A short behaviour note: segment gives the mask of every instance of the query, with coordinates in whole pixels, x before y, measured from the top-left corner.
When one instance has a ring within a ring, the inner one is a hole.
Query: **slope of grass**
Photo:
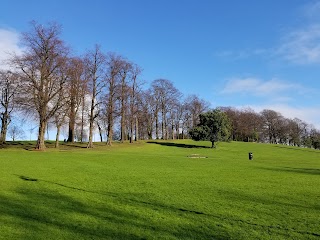
[[[63,143],[60,150],[50,149],[44,152],[30,151],[30,143],[22,142],[19,146],[0,149],[0,239],[316,239],[320,237],[319,223],[320,211],[320,152],[315,150],[263,144],[234,142],[230,143],[219,143],[217,150],[209,149],[210,142],[182,141],[154,141],[131,144],[115,144],[112,148],[98,143],[94,149],[83,149],[84,145],[69,146]],[[254,152],[254,161],[248,161],[248,152]]]

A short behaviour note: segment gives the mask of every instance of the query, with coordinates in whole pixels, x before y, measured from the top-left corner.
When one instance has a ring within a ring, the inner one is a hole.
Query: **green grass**
[[[167,142],[161,141],[130,144],[114,144],[113,148],[98,143],[94,149],[84,149],[85,144],[72,146],[63,143],[60,150],[50,148],[44,152],[30,151],[34,143],[20,142],[0,150],[0,239],[167,239],[319,239],[320,235],[319,221],[320,217],[320,151],[274,145],[235,142],[229,143],[219,143],[217,149],[209,149],[210,143],[185,140]],[[248,161],[248,152],[254,152],[254,161]]]

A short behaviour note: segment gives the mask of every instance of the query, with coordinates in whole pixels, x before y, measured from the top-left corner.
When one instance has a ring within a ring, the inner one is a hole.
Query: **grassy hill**
[[[210,142],[195,142],[188,140],[178,141],[155,141],[130,144],[114,144],[113,148],[98,143],[94,149],[85,149],[83,144],[72,146],[62,143],[60,150],[50,149],[44,152],[31,151],[33,143],[20,142],[0,150],[0,239],[319,239],[320,235],[319,221],[320,215],[320,151],[276,145],[234,142],[228,143],[219,143],[217,149],[210,149]],[[254,160],[248,161],[248,152],[253,152]]]

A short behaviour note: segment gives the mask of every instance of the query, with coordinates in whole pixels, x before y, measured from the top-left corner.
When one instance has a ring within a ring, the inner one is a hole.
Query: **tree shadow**
[[[302,168],[284,167],[273,168],[269,167],[261,167],[261,169],[273,171],[282,172],[288,172],[304,174],[313,175],[320,175],[320,169],[314,168]]]
[[[228,239],[233,238],[223,226],[225,219],[198,211],[155,201],[146,197],[144,193],[138,194],[99,192],[89,190],[79,187],[75,187],[64,184],[23,176],[17,175],[25,184],[11,193],[0,193],[0,229],[4,229],[1,236],[5,239],[42,239],[46,238],[53,239],[151,239],[159,238],[168,239]]]
[[[65,147],[69,149],[74,148],[83,148],[81,149],[87,148],[87,142],[86,144],[80,143],[70,143],[66,142],[68,143],[60,143],[61,148],[62,147]]]
[[[3,144],[0,144],[0,148],[5,149],[18,149],[31,150],[35,150],[36,146],[36,141],[8,141]],[[59,148],[57,149],[64,150],[70,150],[80,148],[84,149],[87,148],[87,143],[82,143],[78,142],[74,143],[60,141],[59,144]],[[55,146],[55,141],[45,141],[46,148],[49,149],[56,149]]]
[[[161,202],[143,193],[123,193],[100,191],[95,191],[81,187],[19,175],[15,175],[26,183],[11,194],[0,193],[0,229],[13,229],[1,233],[4,239],[42,239],[46,238],[53,239],[153,239],[161,238],[166,239],[244,239],[248,230],[258,233],[267,229],[270,234],[279,236],[287,232],[311,236],[320,237],[320,233],[296,229],[292,227],[276,223],[275,225],[267,225],[264,217],[260,221],[230,213],[222,214],[186,208],[179,204],[172,204],[165,202]],[[314,210],[314,206],[302,206],[285,201],[276,201],[273,197],[251,195],[238,191],[219,190],[221,196],[236,204],[250,202],[257,204],[278,206],[280,204],[287,208],[294,208]],[[233,226],[247,230],[243,232],[230,231]],[[262,214],[271,214],[268,211]]]
[[[277,145],[279,144],[273,146],[277,148],[282,148],[288,150],[299,151],[303,151],[307,152],[318,153],[319,155],[320,151],[316,149],[305,148],[301,147],[292,147],[284,145]]]
[[[207,146],[202,146],[190,144],[175,143],[167,142],[153,141],[149,141],[146,143],[152,144],[156,144],[164,146],[174,147],[185,148],[212,148]]]
[[[319,211],[320,209],[318,205],[306,204],[305,201],[301,202],[294,202],[286,196],[283,196],[251,194],[241,191],[235,189],[233,190],[220,189],[221,196],[227,199],[234,204],[232,208],[240,207],[250,212],[254,209],[254,215],[252,219],[246,218],[237,220],[242,223],[256,227],[260,227],[264,229],[268,229],[268,233],[274,232],[278,235],[283,235],[280,239],[291,239],[293,235],[300,239],[314,239],[310,237],[320,237],[320,232],[318,229],[318,221],[311,218],[305,221],[305,225],[299,224],[300,218],[297,214],[297,212],[310,212]],[[275,209],[286,209],[287,214],[285,219],[281,213],[282,212]],[[271,216],[270,211],[276,211]],[[272,218],[271,222],[266,219]],[[292,218],[289,218],[290,211]],[[258,214],[259,219],[255,218]],[[241,206],[237,206],[240,202]],[[271,234],[269,239],[272,239]],[[297,237],[297,234],[301,235]]]

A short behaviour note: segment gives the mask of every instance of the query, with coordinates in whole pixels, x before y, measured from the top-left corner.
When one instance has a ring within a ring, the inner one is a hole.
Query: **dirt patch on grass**
[[[203,156],[199,154],[193,154],[186,156],[189,158],[209,158],[207,156]]]

